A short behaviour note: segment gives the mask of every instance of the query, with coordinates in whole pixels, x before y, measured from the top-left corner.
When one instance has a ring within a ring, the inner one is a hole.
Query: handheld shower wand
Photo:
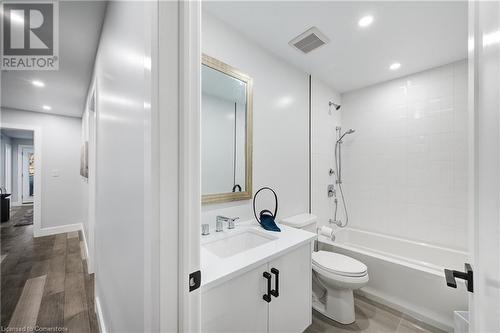
[[[350,129],[342,134],[341,131],[341,127],[336,127],[337,134],[338,138],[335,144],[335,172],[331,172],[329,173],[335,175],[336,181],[340,192],[345,214],[345,223],[338,219],[337,220],[338,206],[338,199],[336,196],[334,200],[335,208],[334,215],[334,219],[328,222],[333,223],[340,227],[346,227],[349,221],[349,217],[345,197],[343,192],[342,183],[342,176],[341,147],[343,142],[342,139],[347,135],[353,134],[355,131],[354,129]]]

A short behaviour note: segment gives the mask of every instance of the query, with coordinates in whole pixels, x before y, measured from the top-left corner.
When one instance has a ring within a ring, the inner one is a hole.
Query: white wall
[[[465,62],[458,62],[342,95],[342,127],[355,129],[356,133],[345,138],[343,149],[343,173],[344,187],[351,218],[349,226],[457,249],[467,249],[467,181],[468,165],[467,138],[467,66]]]
[[[334,198],[328,198],[327,191],[328,184],[335,184],[335,177],[329,175],[329,170],[334,168],[334,147],[336,139],[336,134],[335,127],[341,125],[341,119],[342,111],[329,106],[329,101],[338,104],[342,104],[340,94],[334,91],[328,86],[319,80],[312,78],[312,87],[311,130],[311,167],[312,171],[311,176],[311,212],[318,217],[318,225],[328,225],[328,219],[333,218]]]
[[[308,140],[309,136],[308,123],[308,76],[269,53],[237,31],[204,11],[202,17],[202,51],[207,54],[238,69],[253,78],[254,85],[253,96],[253,188],[254,192],[263,186],[269,186],[275,189],[279,197],[279,218],[308,211],[309,191],[308,169],[309,159]],[[244,220],[253,218],[251,200],[220,204],[202,205],[202,223],[215,224],[215,216],[219,214],[230,216],[238,216]],[[269,196],[263,196],[259,207],[266,205],[271,208],[274,203]]]
[[[145,206],[149,197],[150,175],[145,162],[148,152],[151,148],[150,134],[152,125],[148,117],[151,111],[151,34],[149,30],[154,4],[150,2],[126,2],[116,1],[108,5],[95,65],[95,76],[97,84],[97,103],[96,107],[97,135],[95,249],[96,299],[102,320],[108,332],[137,332],[148,331],[147,327],[154,327],[155,323],[145,320],[145,316],[152,317],[151,311],[145,311],[146,300],[157,297],[157,291],[146,292],[149,274],[147,263],[151,260],[148,248],[153,248],[145,230],[151,229],[151,220],[146,218]]]
[[[80,145],[81,119],[26,111],[6,109],[2,108],[2,124],[6,123],[40,127],[42,131],[42,185],[41,228],[57,227],[72,224],[83,223],[86,217],[82,204],[86,199],[82,193],[82,181],[79,173],[80,169]],[[54,171],[58,173],[58,178],[51,175]]]

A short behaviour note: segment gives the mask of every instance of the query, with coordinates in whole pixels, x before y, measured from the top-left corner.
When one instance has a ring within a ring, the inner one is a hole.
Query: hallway
[[[13,328],[34,327],[38,326],[40,331],[99,332],[94,311],[93,275],[88,275],[86,261],[84,255],[81,232],[73,232],[37,238],[33,238],[33,225],[19,226],[13,226],[14,217],[11,221],[1,224],[1,330]]]

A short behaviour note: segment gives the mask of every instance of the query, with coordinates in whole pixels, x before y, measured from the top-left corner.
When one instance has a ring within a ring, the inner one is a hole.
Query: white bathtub
[[[467,259],[467,253],[465,252],[365,231],[349,228],[336,230],[335,234],[336,238],[333,242],[328,238],[323,236],[319,237],[320,244],[318,248],[348,255],[361,261],[367,265],[370,280],[367,286],[358,291],[359,294],[400,311],[446,331],[453,331],[453,311],[460,310],[467,310],[467,292],[462,282],[458,281],[459,287],[455,289],[446,286],[443,268],[449,268],[463,271],[463,266]]]

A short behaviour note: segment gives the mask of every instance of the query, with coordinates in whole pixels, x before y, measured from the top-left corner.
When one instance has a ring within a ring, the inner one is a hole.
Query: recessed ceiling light
[[[358,21],[358,25],[363,28],[366,27],[367,27],[372,24],[374,19],[373,16],[369,15],[363,17]]]
[[[396,62],[396,63],[391,64],[389,68],[391,70],[396,70],[400,68],[401,66],[401,64]]]
[[[42,81],[38,80],[33,80],[32,83],[34,86],[39,87],[44,87],[45,85],[46,84]]]
[[[47,111],[49,111],[53,108],[52,107],[47,105],[43,105],[42,108]]]

